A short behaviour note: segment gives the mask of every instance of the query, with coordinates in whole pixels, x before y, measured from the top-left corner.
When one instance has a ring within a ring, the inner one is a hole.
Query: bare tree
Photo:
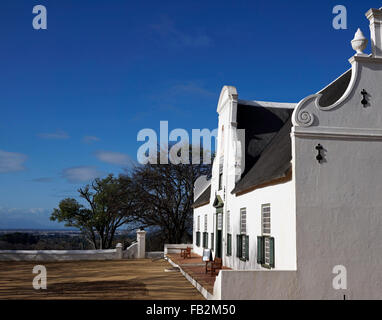
[[[192,228],[192,206],[194,194],[193,189],[194,183],[199,176],[204,175],[209,175],[211,170],[211,164],[174,164],[170,162],[167,164],[148,164],[135,168],[130,176],[121,176],[120,179],[130,179],[134,181],[136,208],[135,215],[136,221],[142,224],[142,226],[156,226],[160,228],[163,235],[168,243],[180,243],[186,236],[190,236]],[[191,148],[189,148],[190,152],[191,157]]]

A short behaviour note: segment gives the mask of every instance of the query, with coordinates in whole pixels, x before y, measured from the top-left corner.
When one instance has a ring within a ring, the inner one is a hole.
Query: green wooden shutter
[[[214,233],[211,233],[211,249],[214,250]]]
[[[236,241],[237,247],[236,254],[237,252],[237,257],[239,257],[240,259],[241,253],[241,242],[240,244],[241,240],[240,242],[241,238],[240,235],[237,235],[237,239]]]
[[[232,239],[231,234],[227,234],[227,256],[231,256],[232,252],[231,253]]]
[[[227,244],[226,251],[226,255],[229,256],[229,234],[227,234]]]
[[[275,259],[274,242],[274,238],[272,237],[268,239],[270,240],[270,267],[273,268],[275,267]]]
[[[257,239],[257,263],[262,265],[263,264],[265,263],[264,258],[264,237],[260,236],[258,236]]]
[[[199,246],[200,246],[200,232],[196,232],[196,245]]]
[[[231,257],[232,254],[232,236],[230,233],[229,237],[230,241],[229,246],[229,253]]]
[[[230,238],[229,245],[229,254],[231,257],[232,253],[232,236],[233,235],[229,234],[229,240]]]
[[[246,244],[245,254],[246,254],[245,258],[248,262],[249,258],[249,236],[244,236],[246,237],[245,246]]]
[[[207,233],[204,233],[204,248],[207,248],[208,238],[207,239],[208,235]]]

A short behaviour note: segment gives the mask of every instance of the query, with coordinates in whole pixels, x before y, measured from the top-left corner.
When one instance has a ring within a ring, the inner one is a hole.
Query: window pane
[[[232,231],[229,229],[231,229],[230,218],[230,211],[227,211],[227,232],[228,232]]]
[[[242,258],[245,258],[246,256],[246,238],[244,234],[242,237]]]
[[[240,233],[242,234],[246,234],[246,209],[241,209],[240,214]]]
[[[262,205],[262,213],[261,211],[262,217],[262,234],[269,235],[270,235],[271,231],[271,218],[270,205],[268,204],[264,205]]]
[[[219,213],[218,215],[218,219],[217,223],[218,221],[218,227],[217,225],[218,230],[222,230],[222,226],[223,228],[222,224],[223,220],[222,222],[222,213]]]

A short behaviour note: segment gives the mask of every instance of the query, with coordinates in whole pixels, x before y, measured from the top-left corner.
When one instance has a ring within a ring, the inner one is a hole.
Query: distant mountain
[[[0,229],[65,229],[64,224],[50,221],[50,210],[44,209],[14,209],[4,208],[0,207]]]

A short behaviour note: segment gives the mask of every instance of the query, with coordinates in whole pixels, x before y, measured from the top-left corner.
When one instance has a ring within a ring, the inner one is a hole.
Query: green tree
[[[132,190],[132,181],[127,177],[123,179],[116,178],[112,175],[110,175],[103,179],[95,179],[92,184],[78,190],[80,197],[86,202],[87,206],[82,205],[75,199],[71,198],[67,198],[61,201],[58,207],[52,213],[50,219],[53,221],[64,222],[66,227],[74,227],[80,229],[88,240],[91,242],[95,249],[109,249],[112,245],[116,230],[123,225],[133,221],[134,196]]]

